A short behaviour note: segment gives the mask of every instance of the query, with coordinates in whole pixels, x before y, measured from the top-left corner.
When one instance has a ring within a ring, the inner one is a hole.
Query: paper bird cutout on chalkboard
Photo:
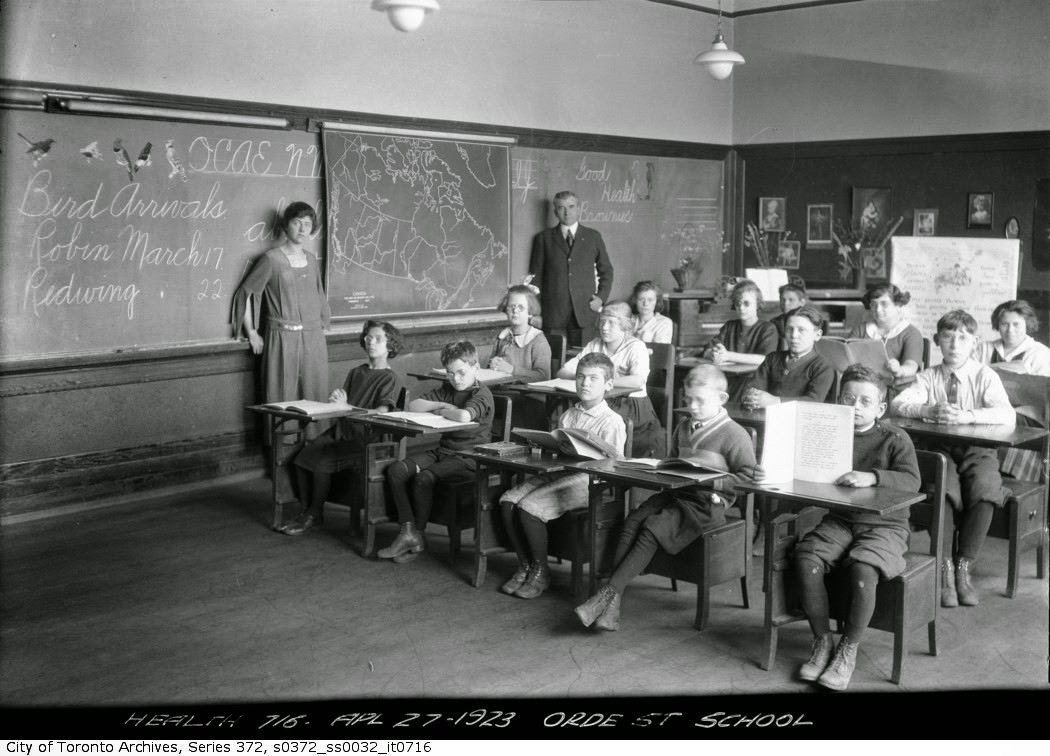
[[[177,176],[184,182],[188,180],[185,168],[175,151],[173,139],[168,139],[165,143],[165,154],[168,162],[171,167],[171,170],[168,176],[169,182]]]
[[[116,155],[116,162],[127,169],[129,182],[130,183],[134,181],[134,177],[140,168],[151,165],[152,164],[150,156],[152,145],[149,141],[146,143],[136,160],[132,162],[129,154],[123,144],[122,139],[118,137],[114,141],[113,146],[113,150]]]
[[[34,142],[19,132],[15,132],[30,146],[25,153],[33,155],[34,167],[45,156],[47,155],[56,140],[49,138]]]
[[[103,156],[100,150],[99,151],[97,140],[96,140],[80,148],[79,153],[85,158],[85,162],[90,163],[92,159],[102,160]]]

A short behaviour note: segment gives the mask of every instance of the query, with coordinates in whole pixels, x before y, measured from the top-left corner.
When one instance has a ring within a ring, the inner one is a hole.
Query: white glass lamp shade
[[[422,24],[427,14],[441,9],[437,0],[374,0],[372,6],[374,10],[385,11],[391,24],[397,29],[404,32],[411,32],[417,30]]]
[[[734,65],[746,63],[744,57],[736,52],[729,49],[720,32],[715,39],[711,50],[696,56],[694,63],[707,66],[709,74],[715,79],[724,80],[730,76]]]

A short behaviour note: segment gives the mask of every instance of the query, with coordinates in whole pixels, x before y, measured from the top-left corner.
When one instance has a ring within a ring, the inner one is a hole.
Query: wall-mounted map
[[[441,139],[326,130],[323,139],[327,181],[328,239],[328,293],[334,317],[438,313],[492,308],[508,286],[510,266],[509,147]]]

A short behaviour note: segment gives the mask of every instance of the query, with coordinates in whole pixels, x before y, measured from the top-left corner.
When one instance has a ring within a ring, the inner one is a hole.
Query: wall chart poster
[[[421,315],[495,308],[509,283],[510,270],[509,146],[471,141],[325,129],[323,137],[328,203],[328,290],[333,316],[343,318],[382,315]]]

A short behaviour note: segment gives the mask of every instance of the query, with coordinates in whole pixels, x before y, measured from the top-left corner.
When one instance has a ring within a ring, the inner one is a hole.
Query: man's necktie
[[[574,244],[574,237],[570,229],[566,233],[565,239],[568,247],[571,250]]]
[[[957,404],[959,400],[959,381],[957,377],[953,372],[949,376],[947,383],[947,400],[949,404]]]

